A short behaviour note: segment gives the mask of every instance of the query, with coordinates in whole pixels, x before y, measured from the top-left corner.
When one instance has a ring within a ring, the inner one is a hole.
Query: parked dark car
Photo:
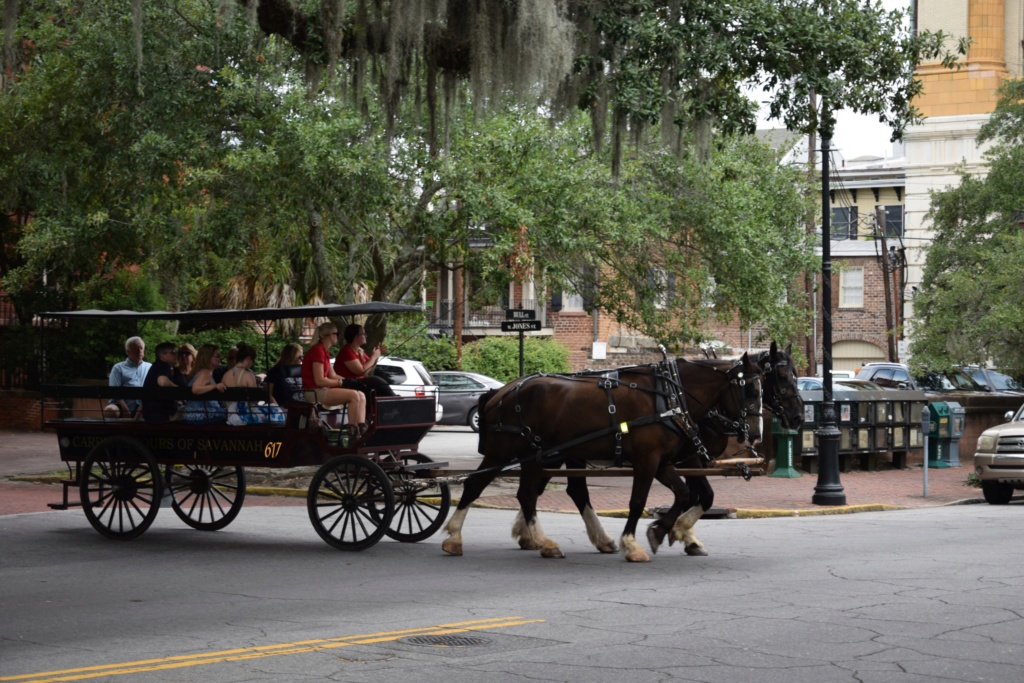
[[[469,425],[474,432],[479,430],[479,417],[477,411],[477,403],[480,396],[489,390],[501,388],[505,384],[498,380],[478,373],[455,371],[438,371],[431,373],[440,388],[440,402],[444,409],[440,424]]]
[[[866,364],[858,370],[856,378],[873,382],[885,389],[918,389],[919,387],[911,375],[907,365],[901,363],[887,362],[871,362]]]
[[[1024,386],[1014,378],[1010,376],[992,369],[975,366],[966,366],[963,369],[970,377],[988,391],[1009,393],[1014,394],[1024,394]]]
[[[928,372],[917,378],[917,383],[921,389],[927,392],[980,392],[988,390],[976,381],[967,372],[958,368],[948,373]]]

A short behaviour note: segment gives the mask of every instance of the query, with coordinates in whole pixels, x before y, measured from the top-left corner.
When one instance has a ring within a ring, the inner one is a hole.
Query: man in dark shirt
[[[164,342],[156,346],[156,358],[146,377],[143,387],[150,390],[155,390],[159,388],[173,388],[178,387],[173,380],[173,365],[177,360],[175,343]],[[178,410],[178,401],[171,399],[144,399],[142,403],[143,419],[148,423],[162,423],[170,421],[175,417]]]

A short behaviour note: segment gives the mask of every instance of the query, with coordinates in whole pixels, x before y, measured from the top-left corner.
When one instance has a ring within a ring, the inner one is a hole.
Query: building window
[[[885,213],[885,237],[896,238],[903,236],[904,216],[904,205],[887,205],[879,208],[883,208]]]
[[[853,240],[857,238],[857,207],[833,207],[831,210],[831,234],[833,240]]]
[[[562,312],[580,312],[584,310],[584,300],[582,295],[571,291],[563,291],[562,298]]]
[[[839,308],[863,308],[864,302],[864,268],[846,268],[840,272],[840,285]]]
[[[665,309],[671,301],[674,295],[675,279],[675,274],[656,267],[648,269],[648,280],[647,284],[654,297],[654,305],[656,309]]]

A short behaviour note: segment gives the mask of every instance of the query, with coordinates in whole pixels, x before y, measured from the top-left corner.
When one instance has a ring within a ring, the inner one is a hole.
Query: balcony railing
[[[506,311],[511,306],[501,305],[493,305],[472,307],[467,305],[464,310],[462,324],[464,333],[471,333],[475,331],[500,331],[501,323],[506,320]],[[431,333],[451,335],[454,330],[454,300],[440,300],[433,311],[430,327]],[[515,308],[534,309],[538,318],[542,321],[542,325],[546,325],[546,318],[545,301],[525,300]]]

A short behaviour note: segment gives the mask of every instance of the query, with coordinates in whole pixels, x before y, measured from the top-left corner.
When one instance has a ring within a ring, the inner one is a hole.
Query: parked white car
[[[441,422],[443,415],[443,407],[439,400],[439,387],[425,367],[420,361],[388,356],[384,356],[379,359],[373,371],[374,375],[384,378],[398,396],[416,396],[420,397],[431,395],[435,397],[436,413],[436,422]]]

